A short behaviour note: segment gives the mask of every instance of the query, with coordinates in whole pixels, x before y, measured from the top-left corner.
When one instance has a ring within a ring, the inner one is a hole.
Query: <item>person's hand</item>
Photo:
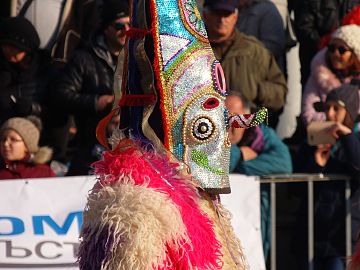
[[[254,151],[254,150],[247,146],[244,146],[240,147],[240,149],[242,153],[243,160],[246,161],[254,159],[258,156],[257,152]]]
[[[315,152],[315,160],[318,165],[322,167],[324,167],[327,163],[330,157],[331,144],[320,144]]]
[[[240,142],[242,138],[245,131],[245,129],[243,128],[237,128],[231,127],[229,130],[228,134],[229,138],[231,144],[236,144]]]
[[[341,136],[343,136],[352,133],[351,129],[350,129],[344,125],[338,122],[327,128],[326,132],[327,131],[330,134],[336,139],[337,139]]]
[[[114,99],[114,96],[112,95],[101,95],[97,100],[96,107],[96,111],[102,111],[110,105],[111,105]]]

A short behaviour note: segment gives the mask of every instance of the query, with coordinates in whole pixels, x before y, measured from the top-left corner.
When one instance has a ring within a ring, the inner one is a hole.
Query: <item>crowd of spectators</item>
[[[289,11],[295,12],[294,24],[300,48],[301,76],[303,91],[301,113],[303,137],[288,146],[277,136],[275,130],[287,97],[286,54],[288,49],[287,30],[293,25],[286,25],[275,4],[269,0],[206,0],[201,2],[202,15],[215,56],[221,62],[230,94],[226,101],[229,110],[235,113],[247,113],[263,106],[269,108],[269,127],[263,125],[249,130],[230,130],[231,150],[231,171],[249,175],[262,175],[278,173],[349,173],[354,180],[360,181],[359,89],[360,85],[360,25],[360,1],[311,0],[289,1]],[[19,1],[3,1],[0,5],[0,111],[1,159],[0,178],[42,177],[60,175],[85,175],[91,173],[91,164],[98,159],[102,149],[97,143],[95,132],[97,122],[111,111],[113,100],[114,76],[117,64],[122,66],[121,53],[125,43],[125,32],[130,29],[128,0],[46,1],[33,0]],[[313,146],[308,146],[306,132],[310,123],[323,121],[333,122],[324,132],[335,139],[333,144],[325,143]],[[319,264],[327,269],[333,261],[334,269],[344,269],[344,265],[337,261],[344,254],[335,247],[332,253],[325,253],[328,243],[320,242],[330,236],[324,229],[319,242]],[[261,190],[262,228],[265,255],[269,248],[269,188],[264,185]],[[337,209],[338,187],[327,185],[319,188],[316,199],[320,209],[331,205]],[[319,216],[324,228],[327,222],[333,222],[333,216]],[[353,194],[357,192],[358,184],[353,184]],[[346,22],[342,20],[347,16],[354,16]]]

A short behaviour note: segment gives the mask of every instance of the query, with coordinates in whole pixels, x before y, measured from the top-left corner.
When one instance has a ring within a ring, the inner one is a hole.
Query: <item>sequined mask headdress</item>
[[[229,152],[230,144],[227,131],[229,124],[235,127],[247,127],[257,125],[266,118],[266,110],[261,111],[254,115],[234,116],[230,119],[224,104],[226,89],[223,72],[219,62],[215,58],[209,43],[204,25],[194,0],[180,0],[176,1],[162,0],[134,0],[132,4],[131,21],[132,28],[128,33],[129,40],[124,69],[122,89],[122,97],[119,104],[121,108],[121,128],[128,128],[134,137],[144,140],[148,140],[159,147],[159,139],[176,158],[189,166],[191,174],[201,187],[212,193],[226,193],[230,192],[228,177],[229,169]]]
[[[193,0],[133,0],[131,6],[131,29],[127,32],[128,38],[121,91],[119,103],[120,111],[120,128],[115,134],[113,149],[105,152],[100,160],[94,166],[99,181],[90,193],[84,212],[79,251],[79,269],[173,270],[247,269],[241,246],[231,226],[228,212],[211,193],[221,193],[230,192],[228,179],[229,153],[228,127],[247,127],[257,125],[266,118],[266,110],[252,115],[235,115],[229,116],[224,106],[226,91],[221,67],[215,59],[208,42],[204,26]],[[118,109],[114,109],[109,116],[99,123],[97,134],[100,142],[106,146],[105,125]]]

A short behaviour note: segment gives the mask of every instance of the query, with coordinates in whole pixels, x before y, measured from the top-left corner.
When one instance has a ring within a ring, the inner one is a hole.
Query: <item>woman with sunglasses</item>
[[[321,102],[325,102],[327,94],[337,87],[345,83],[351,83],[351,81],[360,77],[360,27],[356,25],[347,25],[339,28],[333,33],[332,38],[327,48],[320,51],[318,53],[314,58],[311,65],[311,74],[306,84],[302,100],[301,116],[304,123],[306,125],[313,121],[318,121],[325,120],[325,113],[316,111],[314,107],[314,103]]]

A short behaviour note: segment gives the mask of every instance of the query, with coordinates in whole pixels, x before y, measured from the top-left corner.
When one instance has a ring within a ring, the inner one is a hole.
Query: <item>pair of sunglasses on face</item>
[[[341,56],[342,55],[349,51],[352,51],[352,49],[344,47],[345,46],[337,46],[334,44],[330,44],[328,45],[328,49],[331,53],[335,53],[337,50]]]
[[[122,23],[124,22],[116,22],[111,25],[118,31],[121,31],[125,29],[127,25],[128,27],[130,24],[126,22]]]

